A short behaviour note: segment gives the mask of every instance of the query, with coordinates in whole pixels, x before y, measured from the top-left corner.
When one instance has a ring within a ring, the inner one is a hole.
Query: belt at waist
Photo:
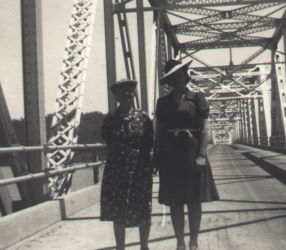
[[[167,129],[166,132],[174,134],[176,136],[178,136],[180,132],[188,134],[191,138],[192,136],[192,132],[198,132],[201,130],[199,129],[185,129],[179,128],[176,128],[172,129]]]

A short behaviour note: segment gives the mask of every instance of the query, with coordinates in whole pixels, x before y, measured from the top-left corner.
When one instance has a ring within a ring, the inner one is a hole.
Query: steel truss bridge
[[[118,31],[126,78],[138,79],[139,83],[137,105],[152,116],[156,99],[170,90],[158,86],[158,80],[163,74],[163,66],[168,59],[176,58],[182,61],[193,59],[190,69],[191,80],[188,87],[195,91],[202,91],[211,105],[210,122],[210,141],[215,144],[231,144],[236,142],[279,150],[285,150],[286,118],[285,48],[286,44],[286,2],[269,0],[122,0],[103,0],[104,11],[107,85],[112,85],[117,79],[118,74],[116,70],[119,62],[116,56],[119,50],[115,43],[115,31]],[[77,141],[90,51],[97,1],[93,0],[74,0],[65,50],[57,93],[56,106],[52,122],[52,135],[47,141],[45,120],[43,74],[43,55],[41,17],[41,0],[21,0],[21,8],[23,59],[23,73],[27,146],[20,146],[16,136],[6,104],[4,94],[0,92],[1,110],[1,152],[13,150],[14,177],[9,183],[18,183],[24,199],[29,203],[39,203],[45,196],[57,197],[67,193],[73,170],[68,169],[73,159],[73,148]],[[40,178],[49,177],[47,185],[40,181],[36,182],[37,187],[34,192],[34,197],[29,197],[30,187],[19,180],[19,176],[29,173],[28,179],[34,178],[38,172],[42,173]],[[136,16],[136,32],[130,33],[130,16]],[[116,107],[109,90],[108,95],[108,106],[110,111]],[[147,31],[152,33],[151,48],[146,48]],[[146,14],[152,15],[152,26],[146,26]],[[132,42],[133,36],[137,37],[136,54]],[[25,160],[20,152],[32,152]],[[92,145],[97,148],[103,145]]]

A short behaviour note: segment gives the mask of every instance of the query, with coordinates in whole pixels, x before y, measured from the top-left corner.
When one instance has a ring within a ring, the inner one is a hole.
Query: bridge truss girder
[[[282,146],[285,146],[286,106],[285,61],[285,36],[286,4],[284,0],[197,0],[193,1],[181,0],[149,0],[149,6],[142,0],[104,0],[107,65],[107,77],[109,87],[116,79],[116,70],[114,40],[113,14],[137,12],[138,22],[142,24],[137,26],[140,45],[139,51],[140,83],[143,82],[141,94],[146,92],[144,81],[146,81],[145,59],[147,51],[144,51],[144,33],[142,12],[153,10],[156,30],[156,64],[158,62],[156,82],[160,78],[164,64],[169,57],[179,56],[183,60],[190,57],[194,59],[192,66],[193,82],[189,84],[190,88],[204,92],[211,105],[211,126],[213,134],[221,138],[225,137],[234,138],[242,134],[242,142],[255,143],[270,146],[277,144],[276,137],[281,137]],[[73,9],[69,40],[67,44],[57,103],[53,121],[54,134],[48,143],[54,143],[58,145],[75,143],[77,139],[77,130],[80,120],[83,90],[90,43],[90,29],[94,12],[92,6],[93,0],[74,0],[75,4]],[[41,54],[34,48],[36,37],[29,25],[22,23],[24,37],[23,45],[37,53],[29,53],[28,49],[22,57],[29,62],[24,64],[24,76],[37,78],[36,72],[42,72],[33,55],[37,55],[40,62]],[[248,47],[254,50],[245,60],[236,60],[216,66],[207,59],[199,57],[201,52],[212,49],[220,49],[229,51],[232,60],[232,48],[238,49]],[[27,90],[24,97],[31,103],[25,103],[25,107],[30,109],[34,104],[43,103],[42,90],[36,91],[36,87],[43,87],[37,83],[43,81],[39,79],[31,85],[31,81],[25,80],[25,88],[32,87],[30,94]],[[61,152],[57,151],[53,154],[49,154],[49,168],[55,168],[69,164],[73,154],[67,151]],[[25,17],[33,19],[28,22],[35,25],[33,12],[37,1],[22,1],[22,11],[27,10]],[[44,125],[44,110],[39,110],[26,125],[33,135],[33,129],[37,124],[36,119],[40,117]],[[268,50],[271,54],[264,63],[261,58]],[[147,107],[145,96],[141,96],[141,100],[146,103],[141,107]],[[114,104],[109,97],[109,107],[114,108]],[[30,74],[33,67],[39,68]],[[135,8],[128,5],[135,2]],[[262,68],[269,66],[268,72]],[[32,97],[36,97],[32,105]],[[41,132],[45,131],[42,124]],[[267,138],[262,143],[261,138]],[[280,44],[283,36],[284,43]],[[159,93],[164,95],[164,90]]]
[[[220,128],[227,125],[236,139],[241,131],[244,142],[253,143],[262,143],[260,137],[266,138],[262,144],[271,145],[270,137],[273,137],[273,133],[279,131],[280,135],[285,137],[285,115],[286,109],[282,99],[286,97],[282,82],[279,87],[277,83],[285,79],[277,74],[278,67],[268,54],[283,54],[286,48],[277,49],[284,32],[286,1],[237,1],[233,0],[225,1],[219,0],[191,1],[167,0],[163,1],[149,0],[151,6],[148,10],[154,10],[164,13],[169,24],[164,23],[168,30],[167,36],[171,32],[170,37],[179,42],[175,44],[179,49],[182,60],[190,56],[194,61],[190,70],[192,81],[189,85],[192,89],[204,92],[210,103],[211,111],[210,117],[212,134],[221,135]],[[215,49],[229,50],[230,56],[229,64],[215,66],[206,59],[201,57],[200,52]],[[240,49],[246,47],[253,49],[247,58],[240,62],[235,57],[233,61],[232,48]],[[276,91],[276,101],[280,104],[271,108],[276,110],[274,118],[269,111],[273,100],[273,91]],[[220,108],[220,103],[228,104],[231,100],[238,104],[231,109],[229,104]],[[236,116],[230,117],[225,109],[230,109]],[[269,81],[272,92],[272,98],[269,99]],[[280,127],[274,130],[273,126]],[[281,63],[285,67],[283,59]],[[223,11],[221,7],[226,7]]]
[[[196,91],[204,92],[211,105],[210,122],[213,139],[220,143],[232,143],[235,139],[242,138],[242,142],[270,145],[274,144],[273,135],[282,137],[285,142],[286,109],[285,90],[285,66],[283,62],[276,62],[277,58],[279,41],[284,34],[286,15],[286,1],[259,0],[200,0],[193,1],[171,0],[149,0],[149,6],[143,0],[105,0],[104,4],[108,86],[112,85],[116,79],[115,49],[113,16],[117,15],[118,19],[127,77],[135,79],[134,60],[129,39],[128,25],[125,13],[136,12],[138,36],[139,71],[140,101],[137,105],[148,111],[146,59],[144,20],[144,11],[154,11],[155,50],[154,61],[155,73],[154,80],[156,84],[163,73],[163,66],[168,59],[175,56],[180,56],[181,60],[191,56],[197,65],[191,69],[192,82],[188,86]],[[230,50],[230,64],[215,66],[207,60],[200,57],[200,52],[212,49]],[[77,127],[81,111],[74,114],[60,112],[62,108],[55,115],[55,120],[63,118],[72,117],[73,120],[62,125],[63,131],[58,131],[60,136],[65,131],[71,131]],[[242,61],[233,63],[232,48],[242,48],[251,47],[254,51]],[[267,51],[271,51],[272,55],[266,63],[258,61]],[[258,66],[257,62],[271,66],[270,70],[263,70],[263,67]],[[115,105],[109,92],[109,108],[113,109]],[[157,93],[161,95],[166,94],[169,90],[160,88]],[[62,163],[68,162],[71,156],[67,155]],[[269,81],[272,92],[272,99],[269,95]],[[274,97],[277,105],[270,105]],[[67,136],[73,141],[77,136]],[[80,103],[74,109],[80,110]],[[158,95],[154,89],[154,99]],[[72,103],[63,102],[68,107]],[[53,122],[54,126],[58,127],[57,122]],[[262,142],[263,135],[267,140]],[[80,74],[80,66],[76,68]],[[182,21],[175,23],[174,19]],[[83,47],[89,42],[83,42]],[[285,52],[285,45],[281,50]],[[131,8],[129,3],[133,3]]]
[[[97,0],[74,0],[66,44],[62,68],[60,75],[60,80],[58,86],[58,91],[56,101],[56,107],[52,119],[51,129],[52,133],[48,143],[52,145],[68,145],[77,143],[78,135],[78,130],[81,116],[83,99],[90,48]],[[71,149],[66,150],[57,150],[47,154],[48,164],[48,170],[60,169],[68,166],[72,161],[74,153]],[[71,183],[72,173],[66,173],[49,179],[49,186],[50,196],[55,198],[68,192]]]
[[[156,0],[149,0],[149,5],[144,4],[138,5],[139,0],[115,2],[113,8],[113,14],[137,12],[137,16],[141,11],[154,11],[154,24],[156,28],[156,42],[155,65],[156,69],[155,83],[162,74],[163,66],[166,60],[177,55],[184,61],[187,57],[194,59],[193,66],[190,70],[192,81],[187,85],[196,91],[203,91],[210,102],[212,109],[216,109],[213,103],[221,103],[236,102],[237,106],[231,111],[237,115],[231,118],[225,109],[232,109],[228,106],[220,109],[218,117],[214,118],[215,113],[211,112],[211,124],[214,129],[217,123],[228,121],[228,126],[232,125],[232,133],[239,129],[244,132],[244,139],[251,143],[259,139],[253,139],[263,135],[267,138],[272,136],[273,122],[277,120],[272,118],[268,111],[271,103],[267,96],[265,88],[270,80],[272,89],[277,89],[274,81],[276,77],[275,65],[271,61],[271,56],[267,55],[276,51],[282,36],[285,22],[286,1],[223,0],[217,1],[213,0],[193,1],[167,0],[162,1]],[[219,49],[230,51],[230,63],[216,66],[201,57],[199,53],[212,49]],[[253,49],[244,60],[233,59],[232,49],[241,49],[246,47]],[[284,106],[280,103],[280,109],[276,114],[281,117]],[[159,95],[167,94],[168,89],[160,89]],[[280,117],[276,123],[281,127],[284,120]],[[264,113],[259,115],[259,107],[263,107]],[[280,91],[277,95],[282,99],[284,94]],[[261,68],[270,66],[267,72]],[[261,59],[267,57],[266,62]],[[284,136],[286,132],[281,130]]]

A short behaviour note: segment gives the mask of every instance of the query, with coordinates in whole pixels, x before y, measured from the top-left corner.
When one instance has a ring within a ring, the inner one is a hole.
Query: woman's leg
[[[177,240],[177,247],[183,247],[185,246],[184,235],[184,205],[175,205],[175,204],[170,206],[171,217],[174,230]]]
[[[150,230],[150,225],[148,222],[147,224],[141,225],[139,225],[139,229],[140,239],[141,249],[147,250],[148,248],[148,241]]]
[[[198,236],[200,228],[201,219],[202,215],[202,207],[201,202],[193,202],[190,204],[188,204],[188,216],[189,220],[190,236],[190,245],[193,246],[197,246],[198,244]]]
[[[125,248],[125,226],[116,222],[113,223],[114,232],[116,243],[116,250],[124,250]]]

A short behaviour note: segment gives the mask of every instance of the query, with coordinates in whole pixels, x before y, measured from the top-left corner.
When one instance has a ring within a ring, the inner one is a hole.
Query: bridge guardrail
[[[56,169],[48,170],[43,172],[35,173],[24,173],[24,175],[19,176],[11,178],[1,179],[0,182],[0,186],[18,183],[32,180],[46,178],[68,172],[73,172],[77,170],[94,167],[97,167],[105,163],[105,161],[101,159],[104,158],[105,152],[101,152],[101,155],[97,154],[96,162],[80,164],[76,166],[67,167]],[[9,147],[0,147],[0,154],[4,154],[15,153],[24,152],[22,153],[40,151],[49,152],[54,150],[65,149],[74,149],[79,150],[83,149],[87,150],[94,149],[105,149],[105,144],[99,143],[94,144],[81,144],[63,145],[57,146],[53,145],[33,146],[27,146],[17,145]]]
[[[245,140],[237,140],[236,143],[243,144],[260,148],[266,150],[270,150],[283,153],[286,153],[286,143],[285,136],[281,135],[277,136],[265,137],[257,137],[252,139],[254,140],[243,141]]]

